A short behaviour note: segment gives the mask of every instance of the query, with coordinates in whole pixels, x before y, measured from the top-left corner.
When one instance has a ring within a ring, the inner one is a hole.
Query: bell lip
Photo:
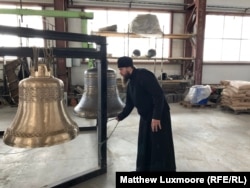
[[[36,137],[30,138],[14,136],[9,134],[8,133],[9,128],[4,132],[3,139],[4,144],[5,144],[12,147],[23,148],[34,148],[47,147],[62,144],[70,141],[76,138],[79,134],[79,127],[70,130],[70,131],[51,136],[40,137]],[[57,140],[55,141],[50,141],[52,140]],[[48,140],[49,138],[49,142]]]
[[[89,119],[97,119],[98,115],[97,112],[84,111],[80,111],[78,112],[74,110],[73,109],[73,114],[79,117]],[[115,112],[110,112],[107,114],[107,118],[111,118],[116,117],[119,113],[119,111]]]

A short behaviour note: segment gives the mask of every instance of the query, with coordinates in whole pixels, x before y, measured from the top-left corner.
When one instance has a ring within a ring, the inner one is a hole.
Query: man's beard
[[[123,86],[127,86],[130,76],[130,73],[127,73],[127,74],[123,76]]]

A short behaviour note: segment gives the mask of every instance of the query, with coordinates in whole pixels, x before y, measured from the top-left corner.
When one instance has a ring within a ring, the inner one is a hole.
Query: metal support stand
[[[81,42],[89,42],[96,43],[100,48],[95,49],[75,48],[53,48],[53,54],[57,59],[57,57],[64,58],[68,57],[85,58],[93,58],[98,60],[97,68],[98,74],[98,105],[97,126],[93,128],[94,127],[84,128],[80,128],[80,131],[96,130],[98,134],[98,168],[92,169],[83,172],[69,177],[56,182],[50,185],[45,185],[51,187],[69,187],[83,182],[87,180],[107,172],[107,145],[106,141],[107,137],[107,73],[106,44],[106,37],[71,33],[51,31],[30,29],[29,28],[13,27],[0,26],[0,33],[22,37],[35,37],[54,40],[76,41]],[[18,48],[6,48],[0,47],[0,56],[11,55],[23,57],[33,57],[33,53],[32,48],[26,48],[22,47]],[[43,50],[44,49],[40,49],[39,53],[39,57],[44,57]],[[4,132],[0,130],[0,135],[2,136]]]

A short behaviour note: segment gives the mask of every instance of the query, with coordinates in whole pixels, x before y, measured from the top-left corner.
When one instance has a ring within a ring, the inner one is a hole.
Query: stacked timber
[[[227,107],[237,112],[238,111],[250,111],[250,82],[246,81],[234,80],[224,80],[220,82],[222,83],[220,84],[224,85],[224,88],[221,94],[221,106],[223,107]]]

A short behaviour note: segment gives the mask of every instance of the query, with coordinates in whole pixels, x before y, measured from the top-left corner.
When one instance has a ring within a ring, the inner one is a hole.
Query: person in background
[[[117,121],[121,121],[130,114],[135,106],[140,117],[139,125],[138,140],[136,166],[136,171],[140,172],[143,171],[167,171],[176,172],[176,166],[171,121],[170,110],[169,106],[165,98],[164,93],[158,81],[153,73],[146,69],[142,68],[136,68],[133,64],[132,58],[125,56],[118,58],[117,64],[121,75],[123,77],[123,81],[127,84],[126,98],[125,105],[121,113],[116,116]]]

